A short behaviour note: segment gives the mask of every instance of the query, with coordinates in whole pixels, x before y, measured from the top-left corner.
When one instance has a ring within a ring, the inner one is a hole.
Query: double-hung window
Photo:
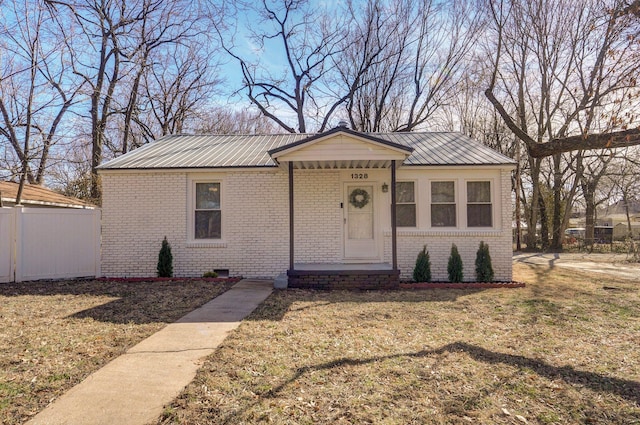
[[[415,189],[414,182],[409,181],[407,182],[396,182],[396,225],[400,227],[416,227],[416,212]]]
[[[491,185],[489,181],[467,181],[467,227],[492,227],[492,221]]]
[[[195,183],[195,202],[194,239],[221,239],[221,186],[219,182],[208,182],[206,183]]]
[[[431,227],[456,227],[456,206],[455,185],[455,181],[431,181]]]

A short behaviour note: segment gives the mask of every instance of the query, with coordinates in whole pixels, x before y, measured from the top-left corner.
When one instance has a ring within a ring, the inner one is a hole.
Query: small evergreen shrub
[[[452,246],[447,268],[449,281],[453,283],[459,283],[463,281],[463,265],[461,257],[455,244],[452,244]]]
[[[218,276],[218,274],[216,272],[212,271],[208,271],[203,274],[203,278],[217,278]]]
[[[481,241],[477,254],[475,263],[476,271],[476,277],[478,282],[492,282],[494,279],[494,272],[492,266],[490,254],[488,245]]]
[[[162,246],[158,255],[157,272],[158,277],[173,277],[173,267],[172,263],[173,259],[170,245],[167,240],[166,235],[162,242]]]
[[[431,267],[429,253],[427,250],[425,245],[422,250],[418,254],[415,267],[413,273],[413,278],[415,282],[431,282]]]

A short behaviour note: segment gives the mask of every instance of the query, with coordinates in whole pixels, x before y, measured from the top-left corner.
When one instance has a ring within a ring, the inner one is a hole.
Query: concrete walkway
[[[239,326],[240,322],[272,293],[273,281],[245,280],[239,282],[226,292],[151,336],[91,375],[51,404],[26,424],[39,424],[96,425],[100,424],[141,425],[154,421],[162,414],[164,406],[172,401],[193,379],[205,356],[209,355],[224,340],[228,333]]]

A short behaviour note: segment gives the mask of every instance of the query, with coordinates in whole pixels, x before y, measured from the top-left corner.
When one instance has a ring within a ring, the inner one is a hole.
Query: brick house
[[[103,187],[102,274],[112,277],[154,276],[160,243],[165,235],[172,246],[175,276],[198,276],[214,270],[247,277],[287,277],[290,287],[395,287],[399,279],[410,279],[417,254],[426,243],[430,254],[434,281],[447,281],[447,262],[452,243],[457,245],[465,265],[465,281],[474,281],[474,259],[481,240],[489,245],[497,281],[511,281],[512,229],[511,173],[516,162],[459,133],[360,133],[341,126],[320,134],[168,136],[108,162],[99,167]]]

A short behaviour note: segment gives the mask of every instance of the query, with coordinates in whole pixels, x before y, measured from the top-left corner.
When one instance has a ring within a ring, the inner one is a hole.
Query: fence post
[[[97,208],[92,211],[94,211],[95,241],[95,277],[97,278],[101,277],[101,208]]]
[[[0,208],[0,283],[12,282],[14,279],[14,240],[15,242],[14,231],[15,221],[13,208]]]
[[[13,247],[14,245],[14,262],[15,268],[13,273],[15,282],[22,282],[23,276],[23,265],[24,261],[23,256],[23,245],[22,241],[23,237],[23,219],[24,207],[20,205],[16,205],[14,208],[14,230],[13,234],[14,240]]]

